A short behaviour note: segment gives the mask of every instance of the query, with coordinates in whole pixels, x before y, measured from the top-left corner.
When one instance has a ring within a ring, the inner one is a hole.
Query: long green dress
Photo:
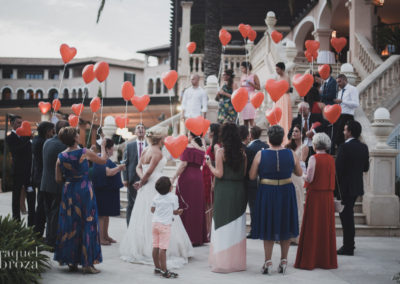
[[[220,272],[224,273],[238,271],[246,270],[246,218],[245,214],[246,206],[246,199],[244,183],[244,169],[242,165],[239,171],[235,171],[228,165],[224,162],[223,166],[224,170],[223,177],[215,179],[214,197],[214,205],[211,235],[211,241],[209,261],[213,272]]]

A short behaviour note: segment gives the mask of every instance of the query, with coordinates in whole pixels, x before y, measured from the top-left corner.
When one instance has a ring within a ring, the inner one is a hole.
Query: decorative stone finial
[[[357,77],[354,71],[354,70],[353,66],[349,63],[346,63],[342,65],[340,69],[340,73],[345,74],[348,80],[348,81],[351,85],[355,85]]]
[[[274,28],[276,24],[277,20],[274,12],[273,11],[269,11],[267,14],[266,19],[265,17],[265,22],[268,27],[268,29],[271,33]]]
[[[377,141],[376,149],[391,149],[391,148],[387,143],[388,136],[389,136],[394,126],[390,118],[390,113],[386,108],[380,107],[374,113],[374,121],[371,125],[372,130],[376,137],[378,142]]]
[[[102,130],[106,138],[111,138],[115,133],[117,129],[115,121],[115,118],[112,116],[106,116],[104,120],[104,124],[102,128]]]

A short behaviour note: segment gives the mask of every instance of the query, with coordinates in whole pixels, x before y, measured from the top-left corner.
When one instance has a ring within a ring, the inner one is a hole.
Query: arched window
[[[34,96],[36,100],[37,99],[42,99],[44,98],[43,91],[41,89],[37,89]]]
[[[82,98],[83,97],[83,93],[81,88],[79,88],[78,93],[78,98]]]
[[[163,93],[167,94],[168,92],[168,91],[167,87],[163,84]]]
[[[25,91],[23,89],[19,89],[17,92],[17,100],[23,100],[25,97]]]
[[[10,100],[12,95],[12,92],[10,88],[4,88],[2,91],[2,100]]]
[[[161,82],[160,78],[157,78],[156,83],[156,94],[160,94],[161,92]]]
[[[57,89],[50,89],[48,93],[48,96],[50,100],[51,101],[57,98],[58,98],[58,93]]]
[[[77,94],[76,89],[73,89],[72,92],[72,98],[75,98],[73,99],[77,98]]]
[[[154,90],[154,83],[153,79],[149,79],[148,84],[148,93],[149,95],[153,94]]]
[[[69,93],[68,89],[64,89],[63,94],[63,98],[65,99],[69,99]]]
[[[28,89],[26,93],[26,94],[25,98],[28,99],[35,99],[34,92],[32,89]]]
[[[89,93],[88,88],[84,88],[84,91],[83,91],[85,98],[88,98],[89,97]]]

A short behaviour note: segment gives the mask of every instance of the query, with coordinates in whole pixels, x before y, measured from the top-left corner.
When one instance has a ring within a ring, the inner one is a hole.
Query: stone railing
[[[179,134],[180,132],[181,127],[180,126],[181,118],[181,114],[180,112],[170,117],[154,126],[150,128],[150,130],[155,127],[159,126],[168,128],[169,130],[171,126],[172,128],[172,135],[175,136]]]
[[[352,57],[352,63],[361,77],[363,79],[373,72],[383,62],[367,38],[360,34],[356,33],[355,38],[355,50]]]
[[[372,119],[372,114],[378,106],[383,106],[389,109],[395,105],[393,100],[398,100],[397,91],[398,87],[400,87],[400,55],[392,55],[371,73],[357,86],[360,96],[360,103],[363,110],[369,119]]]

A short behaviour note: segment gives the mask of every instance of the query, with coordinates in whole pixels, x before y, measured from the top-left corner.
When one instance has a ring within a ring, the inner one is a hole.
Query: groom
[[[123,183],[127,188],[127,192],[128,204],[126,213],[126,217],[127,225],[129,226],[130,219],[132,210],[135,202],[137,192],[133,185],[133,184],[140,179],[136,172],[136,167],[144,149],[147,145],[147,144],[144,138],[145,134],[145,128],[143,124],[138,124],[135,129],[135,135],[137,136],[137,140],[134,141],[127,144],[123,154],[123,160],[125,160],[126,167],[126,171],[123,171]]]

